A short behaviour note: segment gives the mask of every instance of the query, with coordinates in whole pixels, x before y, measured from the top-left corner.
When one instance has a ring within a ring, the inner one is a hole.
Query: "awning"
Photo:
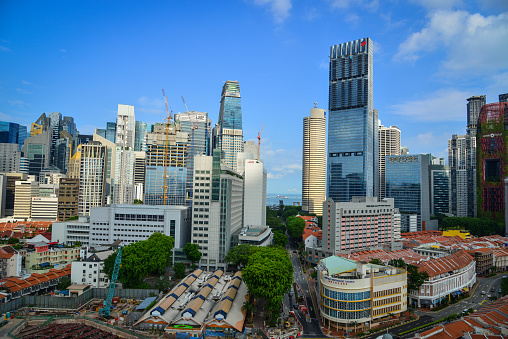
[[[467,292],[470,290],[466,287],[465,286],[463,290]]]
[[[421,299],[420,302],[421,305],[430,305],[434,304],[432,302],[432,300],[425,299]]]
[[[50,266],[50,263],[48,262],[43,263],[39,264],[41,267],[46,267]]]

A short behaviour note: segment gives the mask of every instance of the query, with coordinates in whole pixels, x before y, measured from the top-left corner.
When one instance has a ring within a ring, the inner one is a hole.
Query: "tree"
[[[282,247],[269,246],[271,247],[258,247],[253,254],[250,255],[247,265],[242,271],[242,277],[248,288],[250,294],[257,297],[263,297],[267,299],[267,309],[271,312],[272,320],[276,320],[284,294],[288,292],[292,285],[293,281],[293,266],[287,252]]]
[[[60,291],[67,289],[71,284],[71,280],[70,277],[66,277],[68,276],[61,278],[57,286],[57,289]]]
[[[369,263],[371,264],[382,265],[384,266],[383,262],[379,259],[378,258],[374,258],[370,260]]]
[[[389,267],[390,266],[401,268],[405,268],[406,266],[406,264],[403,259],[399,258],[400,259],[391,259],[388,263]]]
[[[230,249],[225,258],[225,261],[234,265],[240,268],[244,267],[247,265],[250,255],[256,251],[257,247],[251,245],[245,244],[240,244]]]
[[[443,230],[454,229],[464,229],[469,231],[472,235],[480,237],[490,235],[504,235],[504,228],[503,224],[499,223],[487,218],[480,218],[458,217],[448,217],[443,219],[441,227]]]
[[[81,247],[82,245],[83,244],[79,241],[75,241],[73,244],[73,247]]]
[[[160,290],[158,291],[164,291],[169,290],[169,288],[171,284],[171,282],[168,276],[164,275],[162,275],[161,277],[160,275],[158,282],[157,280],[156,288]]]
[[[288,239],[286,235],[278,231],[275,231],[273,235],[273,241],[274,245],[279,246],[285,247],[288,242]]]
[[[7,242],[9,244],[15,244],[19,243],[19,239],[17,238],[9,238]]]
[[[119,274],[119,280],[127,288],[136,288],[146,286],[142,281],[145,276],[152,275],[162,275],[170,262],[171,258],[172,250],[174,246],[174,238],[160,233],[153,233],[147,240],[134,243],[124,247],[122,251],[122,263]],[[111,278],[115,263],[117,250],[104,261],[104,272]]]
[[[242,311],[243,309],[246,313],[246,318],[250,318],[250,316],[254,310],[255,309],[254,304],[249,301],[245,301],[242,306]]]
[[[301,238],[306,225],[305,221],[301,218],[297,217],[289,217],[286,222],[287,230],[289,235],[294,238],[296,239],[300,239]]]
[[[187,257],[191,262],[193,267],[194,267],[196,262],[199,262],[202,256],[202,254],[199,250],[199,244],[187,243],[183,249],[183,250]]]
[[[134,199],[134,204],[143,204],[143,201],[138,199]]]
[[[186,269],[185,265],[183,263],[179,262],[177,263],[175,263],[175,265],[173,267],[175,274],[175,279],[181,279],[185,277]]]
[[[413,291],[418,291],[423,284],[429,277],[428,273],[424,271],[422,272],[419,271],[417,266],[408,264],[410,265],[406,265],[406,269],[408,273],[408,290]]]

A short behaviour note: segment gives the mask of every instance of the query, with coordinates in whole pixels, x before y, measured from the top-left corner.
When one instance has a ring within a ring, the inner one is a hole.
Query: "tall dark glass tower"
[[[328,140],[327,175],[327,196],[338,202],[348,202],[354,196],[366,196],[370,197],[378,195],[378,138],[378,113],[373,108],[373,47],[372,42],[369,38],[365,38],[330,47],[329,91]]]
[[[243,151],[242,111],[241,106],[240,87],[238,81],[233,81],[227,80],[223,87],[221,97],[221,103],[219,115],[219,127],[217,145],[222,151],[222,155],[225,161],[226,165],[234,170],[237,168],[237,153]]]

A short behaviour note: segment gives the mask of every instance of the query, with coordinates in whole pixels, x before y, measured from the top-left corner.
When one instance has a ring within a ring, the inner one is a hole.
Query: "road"
[[[300,310],[294,310],[303,328],[303,333],[302,338],[325,338],[326,336],[322,332],[316,313],[317,304],[312,299],[307,278],[305,274],[303,273],[299,258],[297,253],[292,252],[297,250],[296,243],[291,241],[287,248],[294,268],[294,280],[301,288],[305,296],[309,311],[309,318],[308,320]],[[291,302],[293,305],[297,303],[295,299],[296,295],[291,296]],[[285,305],[285,307],[292,307],[292,305]]]

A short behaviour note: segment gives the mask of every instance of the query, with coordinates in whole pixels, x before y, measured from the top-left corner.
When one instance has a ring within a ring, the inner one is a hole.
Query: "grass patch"
[[[403,332],[401,332],[397,335],[401,336],[406,334],[412,332],[428,327],[432,325],[437,324],[441,322],[450,320],[456,318],[456,314],[452,314],[452,315],[446,317],[420,326],[414,328]]]

